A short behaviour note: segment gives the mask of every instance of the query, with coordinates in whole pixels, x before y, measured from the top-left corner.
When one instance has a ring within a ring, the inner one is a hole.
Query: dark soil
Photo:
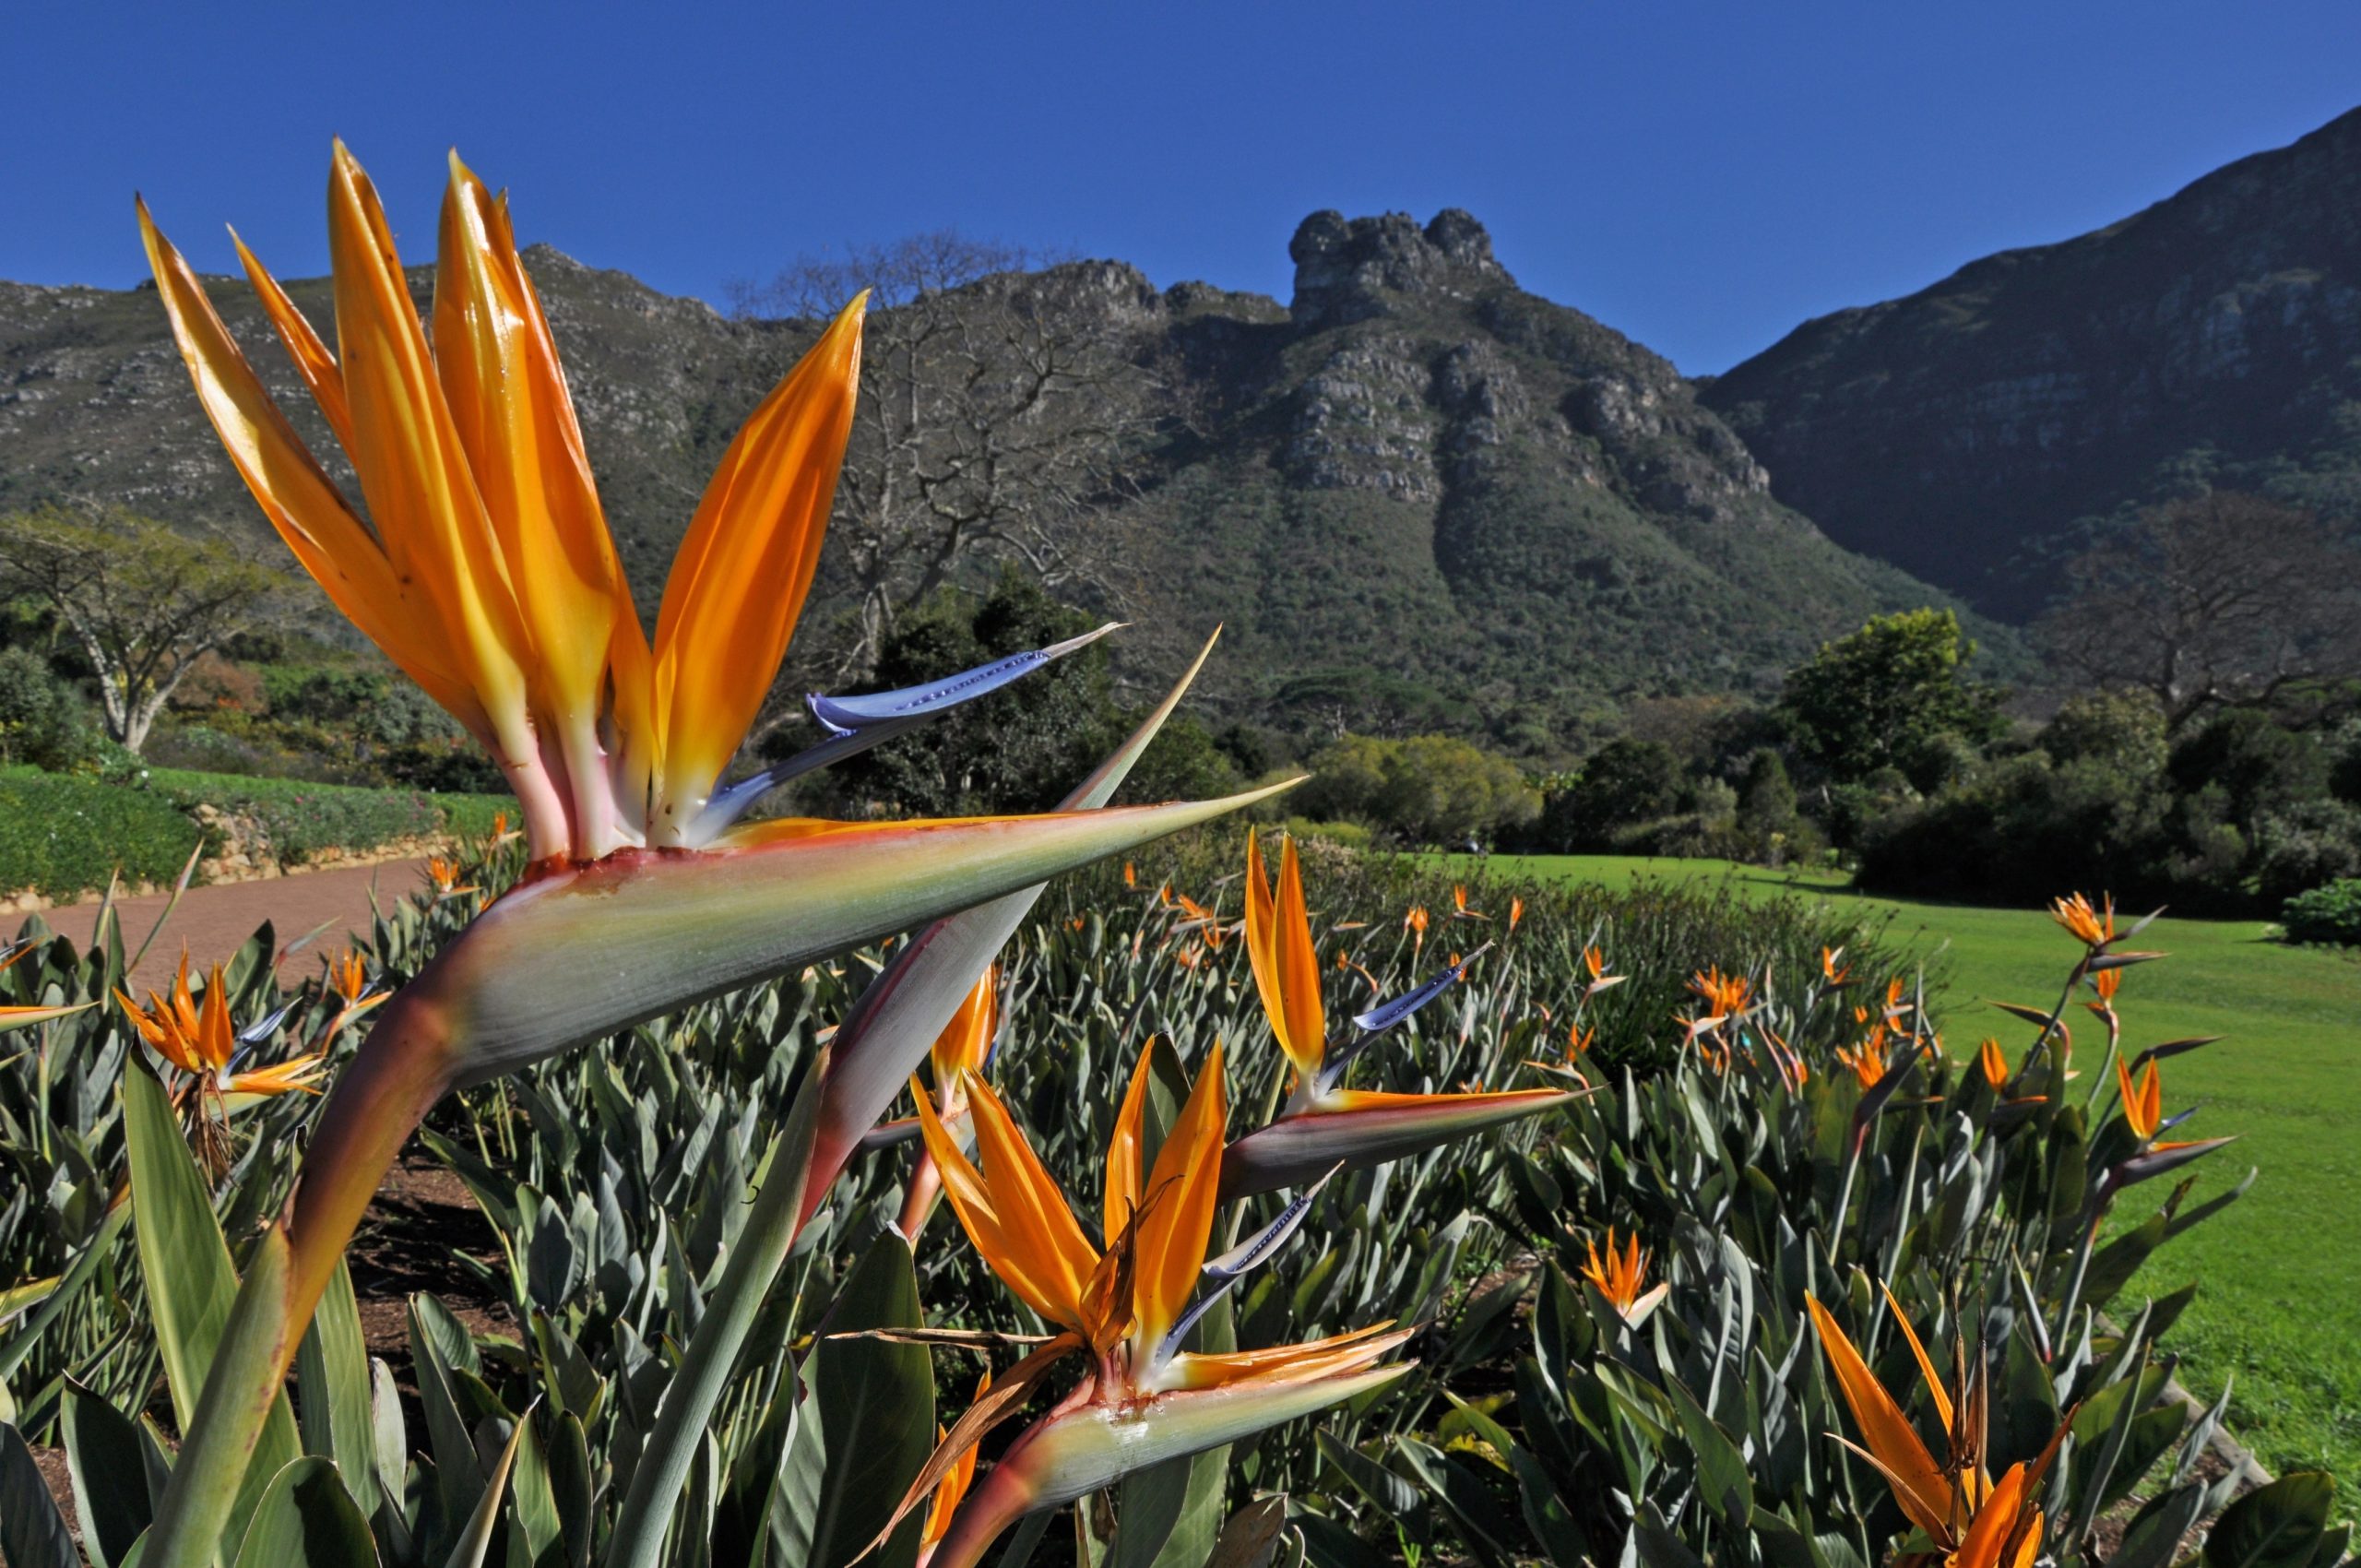
[[[368,1353],[387,1362],[413,1414],[415,1397],[406,1308],[411,1294],[431,1291],[475,1336],[521,1336],[508,1303],[453,1260],[457,1252],[491,1266],[502,1265],[497,1237],[460,1178],[413,1145],[387,1174],[355,1235],[348,1258]]]

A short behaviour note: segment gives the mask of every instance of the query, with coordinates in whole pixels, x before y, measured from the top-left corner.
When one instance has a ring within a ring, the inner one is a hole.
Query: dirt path
[[[290,980],[316,967],[319,954],[339,950],[349,933],[369,928],[372,889],[388,905],[420,886],[425,875],[423,860],[332,869],[284,877],[191,888],[132,978],[136,986],[160,987],[168,982],[184,944],[195,967],[228,959],[265,920],[273,922],[281,949],[326,922],[329,927],[291,958],[281,958],[281,970]],[[170,900],[167,894],[120,899],[126,950],[135,952]],[[91,939],[99,908],[96,902],[41,911],[53,930],[86,946]]]

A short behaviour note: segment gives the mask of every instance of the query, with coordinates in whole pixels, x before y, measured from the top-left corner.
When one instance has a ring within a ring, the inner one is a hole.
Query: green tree
[[[1430,735],[1394,740],[1347,734],[1323,750],[1311,762],[1311,778],[1301,790],[1300,809],[1314,819],[1358,822],[1412,842],[1456,845],[1526,826],[1539,814],[1540,801],[1513,762],[1455,738]]]
[[[2175,789],[2185,796],[2213,789],[2226,795],[2228,819],[2248,835],[2262,816],[2322,798],[2330,793],[2331,759],[2312,737],[2283,727],[2266,710],[2251,707],[2225,708],[2175,740],[2166,767]]]
[[[89,761],[94,749],[95,733],[84,719],[85,706],[33,649],[18,647],[0,650],[0,760],[30,764],[57,772]]]
[[[2142,778],[2153,778],[2163,771],[2167,754],[2167,725],[2161,705],[2152,694],[2139,689],[2116,689],[2080,694],[2068,699],[2040,733],[2037,745],[2059,764],[2093,761]]]
[[[1738,794],[1736,826],[1757,857],[1775,857],[1791,844],[1800,825],[1797,792],[1779,753],[1765,746],[1751,753]]]
[[[1851,781],[1892,766],[1926,789],[1948,766],[1946,740],[1954,737],[1977,744],[1998,734],[1999,690],[1967,680],[1962,670],[1976,650],[1952,612],[1925,609],[1873,618],[1857,632],[1824,645],[1813,658],[1787,674],[1779,707],[1799,754],[1837,781]]]
[[[1548,797],[1540,831],[1547,847],[1570,853],[1610,849],[1618,831],[1674,814],[1681,808],[1685,787],[1684,770],[1671,749],[1660,742],[1623,737],[1608,742],[1586,761],[1572,783]]]
[[[135,754],[142,749],[158,715],[199,657],[278,608],[289,581],[282,575],[246,559],[222,540],[186,538],[160,522],[119,510],[83,515],[58,507],[0,517],[0,589],[38,602],[81,650],[96,676],[106,732]]]

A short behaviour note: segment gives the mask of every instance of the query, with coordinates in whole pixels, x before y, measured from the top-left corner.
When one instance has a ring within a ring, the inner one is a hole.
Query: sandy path
[[[327,921],[329,927],[291,958],[281,956],[281,971],[290,980],[316,968],[321,954],[339,950],[349,932],[369,929],[372,888],[386,906],[417,888],[425,877],[423,859],[334,869],[284,877],[191,888],[132,978],[136,984],[157,988],[168,982],[184,944],[196,966],[228,959],[264,921],[273,921],[281,949]],[[169,901],[167,894],[120,899],[126,951],[136,951]],[[100,906],[93,902],[41,911],[51,929],[84,946],[90,941]]]

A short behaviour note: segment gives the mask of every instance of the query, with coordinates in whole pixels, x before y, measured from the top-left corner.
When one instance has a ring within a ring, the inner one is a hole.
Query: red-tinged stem
[[[290,1303],[298,1321],[307,1322],[380,1182],[427,1111],[448,1090],[454,1030],[449,1008],[429,985],[432,970],[388,1000],[365,1041],[329,1093],[312,1131],[309,1150],[285,1219],[294,1262]]]
[[[212,1562],[248,1466],[301,1345],[304,1331],[380,1179],[409,1135],[449,1084],[451,1026],[435,980],[440,962],[392,1000],[324,1106],[286,1218],[263,1237],[248,1267],[144,1550],[148,1568],[202,1568]]]
[[[1087,1376],[1047,1415],[1020,1435],[956,1509],[950,1526],[927,1560],[927,1568],[972,1568],[1003,1532],[1034,1509],[1057,1505],[1070,1499],[1045,1495],[1041,1478],[1033,1473],[1040,1467],[1032,1455],[1043,1432],[1061,1418],[1088,1404],[1097,1385]]]
[[[915,1244],[939,1202],[943,1189],[940,1170],[929,1151],[921,1149],[907,1189],[905,1203],[899,1218],[898,1227],[905,1239]]]

